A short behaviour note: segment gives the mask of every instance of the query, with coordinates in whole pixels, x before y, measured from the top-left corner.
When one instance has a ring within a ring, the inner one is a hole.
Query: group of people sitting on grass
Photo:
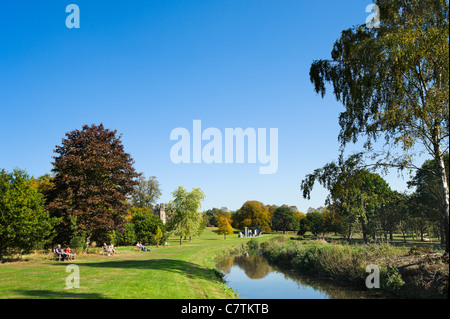
[[[63,261],[66,259],[71,262],[74,257],[74,255],[71,251],[69,247],[67,247],[64,249],[62,249],[60,244],[58,244],[57,247],[54,252],[59,256],[61,257],[59,258]],[[105,243],[104,242],[103,249],[104,251],[108,253],[108,256],[113,255],[116,253],[113,244],[108,245]]]
[[[58,244],[56,250],[55,248],[55,253],[59,255],[63,261],[67,258],[68,261],[72,261],[72,259],[74,256],[74,254],[72,254],[69,247],[67,247],[64,249],[62,249],[60,244]]]
[[[74,258],[74,254],[72,254],[69,247],[62,249],[60,244],[58,244],[56,250],[55,248],[55,253],[61,256],[61,260],[63,261],[67,258],[68,261],[70,261]],[[113,255],[116,253],[113,244],[108,245],[104,242],[103,249],[104,252],[108,252],[108,256]],[[144,251],[150,252],[150,248],[148,248],[145,246],[140,243],[142,242],[137,242],[136,246],[142,251],[146,252]]]
[[[108,256],[113,255],[116,253],[116,252],[112,243],[110,243],[109,247],[105,242],[103,246],[103,251],[108,252]]]
[[[137,242],[136,246],[140,249],[140,250],[145,252],[146,251],[150,252],[150,248],[148,248],[145,246],[140,243],[142,242]]]

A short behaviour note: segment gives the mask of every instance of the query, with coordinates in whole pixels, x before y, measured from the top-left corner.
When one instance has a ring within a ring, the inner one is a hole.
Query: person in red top
[[[70,249],[71,248],[67,247],[66,248],[64,251],[66,254],[68,258],[68,261],[71,261],[72,260],[72,256],[74,256],[70,253]]]

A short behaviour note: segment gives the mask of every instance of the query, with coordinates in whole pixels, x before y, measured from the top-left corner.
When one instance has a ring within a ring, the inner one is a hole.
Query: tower
[[[163,224],[166,224],[166,220],[165,207],[164,203],[160,203],[162,204],[158,204],[155,206],[154,213],[156,215],[162,220]]]
[[[165,226],[166,223],[166,220],[165,205],[166,204],[162,203],[160,205],[159,216]]]

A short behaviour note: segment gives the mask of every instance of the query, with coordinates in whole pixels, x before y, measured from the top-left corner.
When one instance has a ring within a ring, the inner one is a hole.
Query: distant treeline
[[[232,226],[237,229],[242,229],[246,227],[260,227],[264,232],[277,231],[295,231],[301,236],[309,232],[316,236],[324,236],[330,234],[339,235],[350,240],[356,233],[361,234],[365,242],[375,240],[388,241],[393,239],[394,234],[401,234],[405,240],[411,236],[424,241],[427,235],[438,239],[444,244],[444,218],[441,213],[440,189],[437,178],[432,172],[436,166],[433,160],[427,160],[411,179],[408,183],[410,192],[401,193],[391,189],[387,182],[379,175],[368,171],[356,170],[351,174],[339,185],[344,187],[338,191],[342,196],[334,200],[328,199],[324,207],[311,208],[305,213],[298,211],[297,207],[285,205],[266,205],[258,201],[246,201],[241,208],[235,211],[229,211],[226,207],[210,209],[204,212],[205,223],[209,226],[219,226],[218,222],[221,217],[229,219]],[[448,152],[445,156],[445,162],[448,169]]]
[[[247,201],[236,211],[215,208],[199,213],[200,204],[205,196],[200,189],[194,189],[190,192],[180,187],[172,193],[174,199],[166,204],[167,223],[163,224],[162,220],[152,212],[161,194],[158,181],[154,176],[147,178],[133,169],[134,160],[125,151],[116,131],[105,129],[102,124],[89,126],[67,133],[60,146],[56,146],[52,172],[36,178],[19,169],[8,172],[4,169],[0,171],[0,260],[6,255],[14,253],[25,253],[38,249],[48,249],[60,244],[76,249],[85,249],[93,243],[113,242],[117,245],[131,245],[138,241],[148,245],[164,244],[170,234],[180,237],[180,245],[184,239],[200,234],[206,226],[218,226],[220,234],[227,235],[238,229],[260,227],[263,232],[280,231],[295,231],[301,236],[308,232],[315,235],[336,234],[351,239],[354,233],[361,233],[365,242],[377,238],[392,239],[393,233],[401,233],[405,238],[413,233],[424,240],[425,234],[444,240],[444,220],[440,189],[437,177],[433,172],[437,167],[433,160],[426,161],[409,182],[411,192],[407,194],[391,190],[386,181],[379,175],[362,169],[342,170],[337,174],[326,176],[333,179],[330,196],[325,206],[302,213],[294,206],[266,205],[258,201]],[[301,186],[304,190],[310,186],[308,178]],[[448,152],[445,159],[448,174]]]

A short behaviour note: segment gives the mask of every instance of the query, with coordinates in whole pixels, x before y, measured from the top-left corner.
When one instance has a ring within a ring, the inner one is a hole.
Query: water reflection
[[[262,255],[256,254],[257,255],[248,256],[250,255],[233,257],[222,261],[219,266],[223,273],[229,274],[233,266],[235,265],[244,271],[248,278],[253,279],[260,279],[265,277],[273,270],[268,263],[267,263]]]
[[[220,262],[217,266],[225,275],[226,284],[235,290],[239,294],[240,298],[259,299],[343,299],[380,298],[382,297],[372,291],[360,290],[344,286],[341,286],[326,280],[310,277],[293,272],[278,269],[277,267],[270,266],[263,256],[258,254],[252,255],[231,257]]]

